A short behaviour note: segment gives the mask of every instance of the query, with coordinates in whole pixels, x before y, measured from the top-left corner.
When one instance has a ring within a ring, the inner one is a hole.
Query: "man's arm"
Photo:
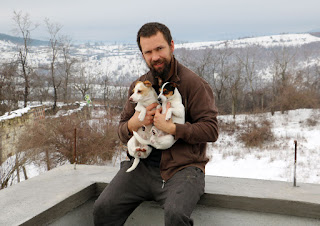
[[[213,92],[211,88],[208,83],[204,82],[199,86],[197,88],[193,87],[188,94],[187,99],[187,107],[186,124],[176,124],[176,128],[175,139],[182,139],[188,143],[193,144],[209,142],[215,142],[218,137],[218,127],[217,118],[218,112],[215,104]]]

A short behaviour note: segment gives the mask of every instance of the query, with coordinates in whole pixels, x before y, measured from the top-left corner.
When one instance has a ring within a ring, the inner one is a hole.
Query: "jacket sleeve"
[[[207,82],[203,81],[199,86],[194,86],[189,88],[185,103],[186,115],[186,124],[176,124],[176,132],[175,139],[181,139],[188,143],[193,144],[209,142],[215,142],[218,138],[218,127],[217,118],[218,112],[215,104],[213,92],[210,86]]]
[[[129,87],[128,96],[126,103],[122,112],[120,116],[120,119],[118,129],[118,135],[120,139],[123,143],[127,143],[128,141],[132,136],[132,134],[130,134],[128,127],[128,122],[129,120],[133,115],[135,111],[135,104],[131,103],[130,104],[129,97],[131,96],[133,87],[133,84]]]

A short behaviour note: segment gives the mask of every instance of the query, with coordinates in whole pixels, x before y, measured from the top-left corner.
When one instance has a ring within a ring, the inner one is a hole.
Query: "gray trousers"
[[[121,167],[119,171],[107,187],[103,191],[95,202],[93,212],[95,225],[123,225],[131,213],[144,201],[149,201],[153,200],[158,202],[164,210],[165,220],[165,225],[193,225],[193,221],[190,216],[201,196],[204,192],[205,181],[204,180],[204,173],[199,169],[195,167],[188,167],[176,173],[174,176],[164,183],[161,177],[159,168],[147,165],[141,162],[134,171],[127,173],[126,171],[131,165],[133,161],[125,161],[121,163]]]

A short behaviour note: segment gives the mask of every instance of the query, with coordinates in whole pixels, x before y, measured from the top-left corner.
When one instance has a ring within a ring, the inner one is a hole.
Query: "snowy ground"
[[[282,114],[277,111],[273,117],[270,113],[255,115],[238,115],[236,118],[236,123],[240,123],[251,118],[258,120],[268,119],[274,125],[272,130],[276,138],[274,142],[267,144],[261,148],[247,148],[236,139],[237,132],[232,135],[224,133],[221,133],[217,142],[208,146],[208,154],[211,161],[207,164],[206,171],[207,175],[223,176],[230,177],[250,178],[285,181],[293,181],[294,161],[294,140],[297,140],[297,182],[314,183],[320,184],[320,165],[318,164],[320,159],[320,110],[304,109],[299,109]],[[233,121],[232,116],[220,116],[219,119],[227,122]],[[316,125],[310,126],[307,119],[311,119]]]
[[[320,165],[318,164],[320,159],[320,109],[299,109],[297,110],[289,111],[283,114],[277,111],[273,117],[270,113],[251,115],[237,115],[235,121],[237,124],[242,125],[249,120],[254,120],[258,121],[268,119],[272,124],[272,130],[276,139],[260,148],[246,148],[237,138],[239,131],[233,133],[221,132],[217,143],[209,144],[207,153],[210,160],[206,167],[206,174],[209,175],[229,177],[250,178],[293,182],[294,156],[294,140],[297,140],[298,145],[297,166],[297,182],[312,183],[320,184]],[[46,171],[44,166],[35,163],[26,166],[29,178],[36,176]],[[121,161],[125,159],[125,153],[116,153],[112,161],[107,164],[113,167],[119,167]],[[219,116],[219,121],[228,122],[232,122],[235,120],[229,115],[224,116]]]

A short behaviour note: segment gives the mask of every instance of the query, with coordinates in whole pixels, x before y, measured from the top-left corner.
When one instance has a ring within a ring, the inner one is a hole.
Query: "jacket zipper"
[[[162,190],[164,188],[166,181],[164,180],[162,180]]]

